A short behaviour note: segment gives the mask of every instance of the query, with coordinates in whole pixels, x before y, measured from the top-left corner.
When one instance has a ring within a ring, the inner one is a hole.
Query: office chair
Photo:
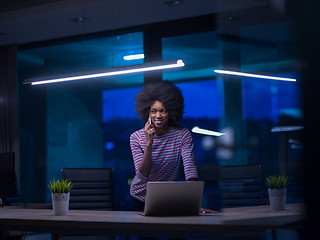
[[[262,205],[265,201],[263,195],[263,186],[261,172],[261,165],[244,165],[242,166],[226,166],[220,167],[219,180],[219,186],[222,193],[222,204],[224,208],[229,207],[238,207],[249,206]]]
[[[70,192],[70,202],[69,209],[74,210],[114,210],[113,193],[113,188],[112,169],[108,168],[63,168],[62,171],[62,179],[69,179],[72,183],[74,187]]]
[[[261,171],[261,165],[242,165],[240,166],[221,166],[219,172],[219,185],[222,197],[221,201],[223,208],[238,207],[261,205],[264,203],[263,193],[263,189]],[[258,232],[248,232],[226,233],[225,239],[240,240],[260,240],[266,238],[266,232],[256,231]]]
[[[69,206],[70,210],[114,210],[113,194],[113,186],[112,169],[108,168],[63,168],[62,171],[62,179],[68,179],[73,183],[73,188],[70,192],[70,201]],[[65,240],[81,239],[96,240],[108,240],[115,239],[115,236],[95,235],[76,235],[78,236],[68,234],[60,237],[60,239]]]

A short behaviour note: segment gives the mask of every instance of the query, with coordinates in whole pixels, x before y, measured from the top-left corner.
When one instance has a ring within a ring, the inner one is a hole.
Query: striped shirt
[[[147,177],[139,172],[139,167],[144,155],[144,150],[146,146],[146,138],[144,130],[141,129],[133,133],[130,138],[130,143],[135,169],[136,174],[132,182],[130,189],[130,195],[135,198],[141,201],[145,201],[147,182],[152,181],[173,181],[177,180],[178,171],[181,160],[182,160],[186,180],[193,178],[198,178],[197,169],[195,165],[194,146],[191,133],[188,129],[181,127],[174,127],[166,134],[159,136],[154,136],[152,148],[152,166],[150,175]]]

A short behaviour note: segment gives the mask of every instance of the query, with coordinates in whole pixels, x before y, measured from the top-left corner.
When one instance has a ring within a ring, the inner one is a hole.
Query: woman
[[[197,169],[195,164],[194,147],[191,132],[187,129],[177,125],[176,122],[180,121],[183,115],[184,105],[184,100],[180,89],[171,83],[166,81],[163,81],[146,84],[136,96],[136,110],[139,116],[145,123],[144,128],[133,133],[130,138],[130,143],[136,174],[131,184],[130,193],[133,199],[134,205],[133,210],[141,211],[143,210],[146,193],[147,182],[152,181],[173,181],[177,179],[180,162],[182,161],[184,168],[185,177],[187,181],[198,180]]]

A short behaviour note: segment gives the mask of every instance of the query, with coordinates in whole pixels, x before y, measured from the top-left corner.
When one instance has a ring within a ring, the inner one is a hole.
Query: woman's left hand
[[[200,208],[200,212],[199,210],[200,213],[206,213],[217,214],[221,213],[219,211],[215,211],[210,209],[204,208]]]

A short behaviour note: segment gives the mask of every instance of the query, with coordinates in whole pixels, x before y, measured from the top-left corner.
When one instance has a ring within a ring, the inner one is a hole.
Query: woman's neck
[[[170,131],[172,127],[169,125],[165,126],[167,127],[160,128],[156,128],[155,130],[155,134],[156,136],[160,136],[165,134],[169,132]]]

